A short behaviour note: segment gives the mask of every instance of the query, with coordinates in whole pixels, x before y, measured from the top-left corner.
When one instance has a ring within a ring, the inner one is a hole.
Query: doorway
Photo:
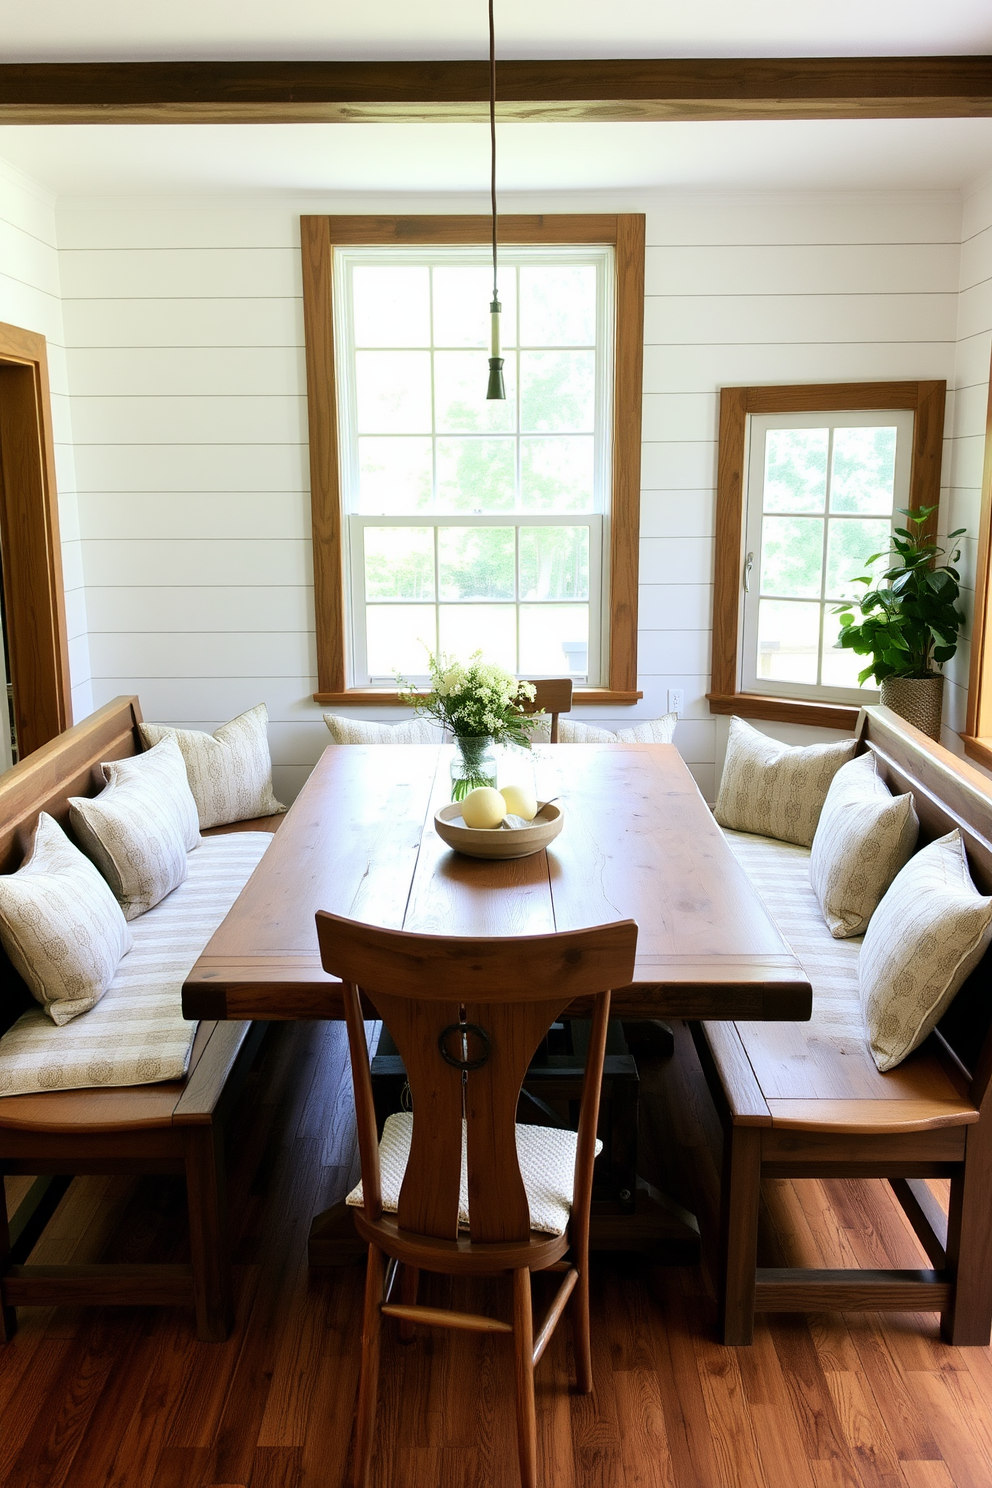
[[[6,668],[14,758],[23,758],[71,725],[68,657],[46,340],[41,335],[0,322],[0,551]],[[0,706],[0,731],[5,728],[4,710]],[[0,744],[0,762],[5,752]]]

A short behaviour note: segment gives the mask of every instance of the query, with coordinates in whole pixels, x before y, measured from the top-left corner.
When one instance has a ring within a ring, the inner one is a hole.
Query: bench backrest
[[[138,698],[121,696],[32,753],[0,777],[0,873],[11,873],[19,867],[28,849],[40,811],[46,811],[67,828],[70,796],[95,796],[105,785],[99,765],[104,761],[130,757],[143,750],[139,727],[141,715]],[[0,951],[0,1033],[4,1032],[31,1001],[29,992]]]
[[[875,754],[881,776],[894,793],[912,792],[920,823],[920,846],[958,827],[965,841],[971,874],[980,893],[992,896],[992,781],[885,707],[863,709],[859,724],[860,743]],[[959,992],[938,1026],[938,1038],[971,1080],[971,1096],[980,1106],[990,1097],[992,1075],[992,949]]]

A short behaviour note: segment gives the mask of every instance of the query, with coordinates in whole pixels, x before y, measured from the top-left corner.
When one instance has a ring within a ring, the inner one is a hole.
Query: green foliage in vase
[[[872,660],[858,676],[861,684],[872,678],[878,683],[893,677],[919,679],[940,675],[940,668],[956,653],[958,633],[965,617],[957,607],[960,595],[960,575],[954,566],[960,555],[959,547],[950,554],[950,563],[937,563],[948,551],[925,538],[924,526],[936,508],[898,509],[910,525],[894,529],[889,549],[866,558],[866,568],[884,558],[889,565],[881,575],[863,575],[853,581],[865,586],[865,593],[837,608],[841,623],[839,645]],[[963,527],[949,534],[949,543],[966,533]]]
[[[418,714],[434,719],[459,739],[490,739],[496,743],[511,743],[526,748],[532,747],[527,728],[544,715],[524,713],[523,704],[534,699],[534,684],[520,681],[501,667],[482,661],[482,651],[475,651],[466,664],[441,654],[429,653],[429,672],[433,688],[425,695],[409,689],[401,700],[413,707]],[[406,685],[398,678],[401,688]]]

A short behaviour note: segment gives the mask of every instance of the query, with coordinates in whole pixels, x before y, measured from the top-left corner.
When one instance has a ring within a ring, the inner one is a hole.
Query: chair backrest
[[[524,706],[525,713],[543,712],[549,715],[551,720],[550,742],[558,743],[558,719],[561,712],[571,712],[573,687],[572,678],[537,679],[531,683],[535,689],[535,698]]]
[[[515,1131],[517,1099],[530,1061],[545,1032],[574,997],[595,996],[595,1013],[580,1116],[573,1209],[588,1208],[610,990],[629,985],[633,975],[638,926],[629,920],[581,931],[517,938],[438,937],[377,928],[318,911],[317,930],[324,969],[344,981],[366,1215],[377,1220],[382,1212],[378,1151],[369,1066],[358,987],[364,991],[380,1013],[404,1061],[413,1097],[414,1120],[411,1152],[399,1200],[398,1223],[404,1230],[449,1241],[457,1238],[463,1126],[466,1122],[470,1234],[473,1242],[526,1241],[530,1234],[529,1209],[517,1158]]]

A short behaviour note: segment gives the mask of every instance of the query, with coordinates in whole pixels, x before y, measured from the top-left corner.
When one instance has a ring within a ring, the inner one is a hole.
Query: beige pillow
[[[630,726],[613,731],[565,718],[559,718],[559,742],[568,744],[591,743],[671,743],[678,720],[678,714],[670,713],[658,719],[640,721]]]
[[[810,860],[810,880],[825,921],[835,939],[863,934],[886,890],[915,850],[919,826],[911,794],[893,796],[879,775],[875,755],[869,751],[842,766],[832,779],[814,836]]]
[[[760,834],[810,847],[827,792],[838,769],[854,756],[857,745],[853,738],[834,744],[790,746],[770,738],[734,715],[731,719],[726,759],[714,812],[718,824],[729,829]]]
[[[992,899],[980,895],[972,882],[960,833],[956,829],[920,850],[897,876],[869,922],[859,959],[859,982],[862,1007],[872,1056],[882,1072],[894,1068],[927,1038],[971,971],[976,967],[992,938]]]
[[[215,734],[142,723],[141,730],[146,745],[150,747],[170,736],[174,737],[184,758],[190,788],[197,806],[200,829],[281,813],[287,809],[274,797],[271,774],[272,769],[267,734],[267,710],[264,702],[215,730]]]
[[[425,719],[417,718],[395,724],[389,724],[349,718],[331,714],[323,714],[324,721],[335,743],[341,745],[404,744],[442,743],[443,732],[440,726]]]
[[[0,876],[0,938],[12,963],[52,1021],[60,1026],[96,1005],[112,981],[122,957],[130,950],[134,939],[117,902],[95,866],[74,845],[51,816],[41,812],[30,853],[16,873]]]
[[[174,738],[166,737],[145,753],[101,766],[107,785],[96,798],[70,798],[70,821],[78,842],[102,873],[129,921],[146,912],[187,878],[187,852],[200,844],[197,808],[189,787],[183,757]]]

